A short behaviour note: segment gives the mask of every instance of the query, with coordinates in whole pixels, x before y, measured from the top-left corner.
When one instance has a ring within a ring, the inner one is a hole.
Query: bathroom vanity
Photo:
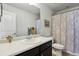
[[[47,42],[42,44],[41,45],[31,49],[27,51],[25,51],[15,56],[52,56],[52,41],[51,40]]]
[[[34,39],[25,39],[14,41],[10,43],[1,43],[0,46],[0,56],[52,56],[52,38],[42,37],[38,37]]]

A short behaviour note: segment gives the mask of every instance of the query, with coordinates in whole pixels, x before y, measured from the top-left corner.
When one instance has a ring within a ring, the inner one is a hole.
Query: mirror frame
[[[0,13],[1,13],[0,16],[0,21],[1,23],[1,18],[3,14],[3,6],[1,2],[0,4],[0,10],[1,8]]]

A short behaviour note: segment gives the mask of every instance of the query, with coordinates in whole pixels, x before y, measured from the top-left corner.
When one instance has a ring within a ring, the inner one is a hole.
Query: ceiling
[[[79,3],[39,3],[48,7],[53,11],[55,12],[60,11],[65,9],[70,8],[77,6],[79,6]],[[40,13],[40,8],[34,5],[29,5],[29,3],[6,3],[8,4],[21,9],[26,10],[37,15],[41,14]]]
[[[74,7],[79,6],[79,3],[44,3],[46,4],[42,3],[52,9],[54,12],[60,11],[65,9]]]
[[[34,14],[38,15],[40,13],[40,9],[33,5],[29,5],[28,3],[5,3],[7,4],[21,9],[26,11],[26,10]]]

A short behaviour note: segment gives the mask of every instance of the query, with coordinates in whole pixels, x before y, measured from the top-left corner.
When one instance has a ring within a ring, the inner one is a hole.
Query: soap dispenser
[[[31,33],[31,29],[32,28],[28,27],[28,35],[32,34]]]

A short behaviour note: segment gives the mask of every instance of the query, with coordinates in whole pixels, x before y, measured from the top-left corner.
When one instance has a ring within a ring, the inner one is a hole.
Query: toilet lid
[[[60,44],[56,43],[52,44],[52,47],[56,49],[64,49],[64,46]]]

